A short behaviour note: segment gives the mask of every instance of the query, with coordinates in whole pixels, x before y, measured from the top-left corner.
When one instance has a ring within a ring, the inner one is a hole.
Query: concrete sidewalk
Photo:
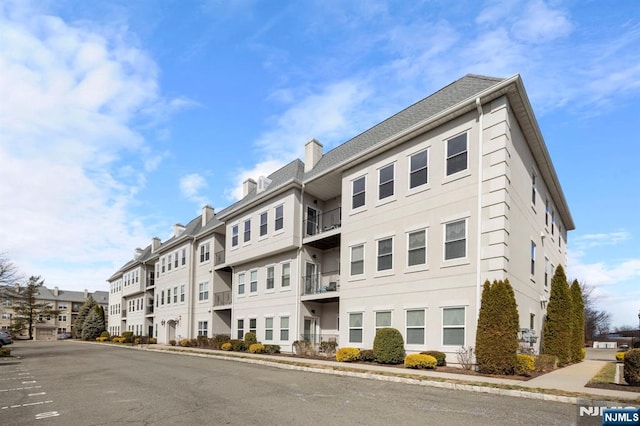
[[[620,401],[629,401],[640,405],[640,393],[584,387],[590,380],[607,362],[595,360],[586,360],[581,363],[562,368],[527,381],[522,380],[425,370],[406,369],[400,366],[390,366],[352,363],[341,363],[331,360],[300,358],[284,356],[229,352],[194,348],[187,348],[158,345],[151,345],[147,349],[168,351],[175,353],[189,353],[200,356],[210,356],[221,359],[269,365],[278,368],[296,369],[320,373],[362,377],[381,380],[404,381],[408,383],[454,389],[459,389],[566,402],[577,404],[588,403],[587,399],[598,401],[604,399],[614,399]]]

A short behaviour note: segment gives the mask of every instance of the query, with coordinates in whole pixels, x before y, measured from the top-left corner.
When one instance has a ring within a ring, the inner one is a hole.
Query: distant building
[[[324,154],[322,144],[314,139],[305,144],[305,161],[295,160],[269,176],[244,181],[243,199],[216,213],[208,206],[185,226],[175,224],[172,237],[163,242],[156,238],[144,249],[136,249],[134,258],[110,277],[109,330],[114,335],[126,330],[159,338],[158,342],[224,333],[240,339],[248,332],[256,333],[259,341],[281,345],[283,350],[291,350],[294,341],[304,339],[316,344],[331,339],[342,345],[371,349],[377,328],[394,327],[402,332],[408,353],[434,349],[448,353],[451,360],[461,346],[474,346],[481,291],[484,280],[509,279],[515,291],[522,335],[539,337],[555,266],[566,265],[567,231],[574,229],[573,220],[520,77],[504,79],[467,75]]]

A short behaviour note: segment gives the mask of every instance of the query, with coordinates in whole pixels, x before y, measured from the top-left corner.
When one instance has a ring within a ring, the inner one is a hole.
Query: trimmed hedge
[[[410,354],[405,357],[404,361],[404,365],[406,368],[423,369],[436,369],[437,363],[437,359],[433,356],[420,353],[422,354]]]
[[[339,349],[336,354],[336,361],[341,362],[351,362],[358,361],[360,357],[360,350],[357,348],[349,347],[345,347]]]
[[[375,358],[378,362],[385,364],[399,364],[403,362],[405,357],[404,342],[402,335],[396,328],[382,328],[377,330],[374,341],[373,350]]]
[[[214,349],[221,349],[222,344],[223,344],[230,341],[231,340],[229,335],[223,334],[219,334],[209,339],[209,345]]]
[[[220,349],[226,351],[231,351],[232,349],[232,344],[229,342],[225,342],[224,344],[223,342],[220,348]]]
[[[375,358],[374,351],[370,349],[360,350],[360,360],[365,361],[371,362],[375,361]]]
[[[624,358],[624,378],[627,383],[632,386],[640,386],[640,349],[631,349],[625,353]]]
[[[228,342],[232,345],[232,351],[239,352],[244,352],[247,350],[247,346],[244,340],[237,339],[233,339]]]
[[[553,355],[545,354],[541,354],[536,356],[534,361],[534,365],[535,371],[544,373],[552,371],[556,369],[558,365],[558,360],[557,356]]]
[[[273,354],[280,353],[281,348],[280,347],[279,345],[275,344],[265,344],[264,346],[265,348],[265,352],[263,353],[269,354]]]
[[[122,331],[122,336],[125,340],[124,343],[132,343],[133,341],[133,334],[135,334],[131,331],[124,331],[123,333]]]
[[[420,354],[433,356],[437,361],[437,366],[446,366],[446,354],[442,352],[438,351],[430,350],[432,351],[428,351],[420,352],[422,353]]]
[[[252,332],[246,332],[244,336],[244,343],[245,341],[247,347],[251,346],[253,344],[258,343],[256,334]]]
[[[615,357],[617,362],[624,362],[625,354],[625,352],[616,352]]]
[[[263,344],[259,343],[253,343],[255,344],[251,344],[248,349],[250,353],[261,354],[265,352],[265,347]]]
[[[526,354],[517,354],[516,359],[515,374],[522,376],[530,376],[533,371],[535,371],[535,360],[533,356]]]

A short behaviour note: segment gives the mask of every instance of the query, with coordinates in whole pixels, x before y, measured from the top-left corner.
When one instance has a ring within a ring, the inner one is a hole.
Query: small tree
[[[382,328],[377,330],[373,346],[374,357],[378,362],[386,364],[399,364],[403,362],[405,354],[404,345],[404,341],[401,333],[396,328]]]
[[[551,282],[551,290],[543,329],[542,352],[549,355],[554,355],[558,357],[559,365],[565,365],[572,361],[572,335],[573,323],[572,316],[571,295],[565,273],[563,268],[560,264],[556,269]]]
[[[101,335],[102,332],[105,331],[105,326],[104,319],[102,316],[102,307],[96,304],[93,309],[91,309],[89,313],[85,319],[83,324],[81,336],[83,340],[94,340]]]
[[[74,333],[76,338],[82,338],[82,331],[85,320],[91,311],[97,304],[97,303],[90,294],[87,299],[80,308],[76,319],[73,325],[74,327]]]
[[[574,280],[570,288],[572,303],[572,315],[573,313],[571,356],[573,362],[579,362],[583,359],[584,337],[584,306],[581,287],[577,280]]]
[[[39,276],[31,276],[27,284],[23,287],[19,286],[15,287],[10,296],[10,300],[12,300],[12,305],[15,321],[12,325],[12,331],[17,334],[21,334],[27,328],[29,339],[33,339],[33,326],[38,323],[44,322],[45,317],[57,316],[59,312],[51,307],[48,303],[39,301],[37,299],[40,290],[44,284],[44,280]]]

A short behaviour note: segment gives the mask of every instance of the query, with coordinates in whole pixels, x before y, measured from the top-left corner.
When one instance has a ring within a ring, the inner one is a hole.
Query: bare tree
[[[584,283],[581,283],[584,304],[585,318],[585,341],[593,341],[596,336],[607,333],[609,331],[611,324],[611,315],[609,312],[602,310],[598,310],[595,305],[597,301],[597,297],[593,292],[595,288]]]
[[[19,275],[17,267],[8,258],[4,253],[0,253],[0,286],[7,286],[15,284],[19,279]]]

